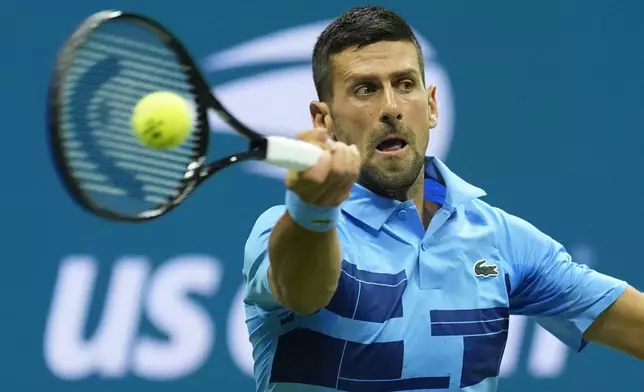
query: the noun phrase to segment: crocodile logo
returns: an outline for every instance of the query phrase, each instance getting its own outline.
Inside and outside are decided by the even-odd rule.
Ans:
[[[486,258],[478,261],[474,265],[474,274],[478,277],[483,277],[498,276],[498,266],[496,265],[486,264],[487,262]]]

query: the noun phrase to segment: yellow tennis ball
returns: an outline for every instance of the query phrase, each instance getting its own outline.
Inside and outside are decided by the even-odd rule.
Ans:
[[[175,93],[167,91],[159,91],[147,95],[140,100],[132,111],[131,124],[136,136],[145,146],[158,149],[171,149],[181,144],[190,136],[193,118],[191,107],[186,99]]]

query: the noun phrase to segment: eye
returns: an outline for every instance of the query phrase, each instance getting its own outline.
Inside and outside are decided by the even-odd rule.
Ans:
[[[362,84],[364,85],[359,85],[354,91],[355,95],[361,96],[368,95],[373,93],[377,90],[375,86],[371,84]]]
[[[400,88],[405,91],[409,91],[413,89],[415,86],[415,85],[414,81],[407,79],[400,82],[399,85]]]

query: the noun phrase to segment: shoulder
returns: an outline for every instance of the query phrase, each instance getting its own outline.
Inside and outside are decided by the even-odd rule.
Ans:
[[[270,208],[263,212],[256,220],[247,238],[244,249],[245,266],[247,267],[254,264],[257,260],[261,259],[262,254],[268,249],[268,240],[270,236],[270,233],[277,222],[283,214],[285,210],[284,205],[278,205]]]
[[[536,235],[541,236],[546,236],[535,225],[520,217],[495,206],[493,206],[479,199],[471,202],[466,208],[466,214],[474,216],[484,220],[486,224],[495,228],[500,233],[504,233],[512,236],[516,239],[527,236],[531,237]]]
[[[522,234],[529,234],[538,230],[537,228],[526,220],[508,212],[498,207],[491,205],[480,199],[476,199],[469,203],[465,207],[465,213],[470,217],[478,218],[479,220],[483,220],[487,225],[495,227],[498,231],[510,231]]]
[[[505,252],[512,260],[517,261],[524,259],[535,252],[560,246],[555,240],[527,220],[481,200],[477,199],[468,204],[465,210],[469,220],[477,219],[483,222],[494,231],[500,251]]]
[[[508,269],[511,288],[520,287],[525,283],[525,279],[546,268],[549,262],[568,259],[563,246],[525,219],[489,204],[479,199],[472,202],[466,209],[466,214],[469,214],[468,220],[477,219],[484,221],[488,228],[493,234],[497,250],[504,266]]]

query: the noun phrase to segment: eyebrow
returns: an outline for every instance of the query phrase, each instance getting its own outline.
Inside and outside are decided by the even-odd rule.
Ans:
[[[378,75],[373,73],[352,73],[347,75],[345,79],[347,81],[359,80],[364,79],[378,79]],[[393,79],[397,79],[402,77],[411,75],[416,76],[420,75],[416,69],[412,68],[407,68],[393,72],[389,76]]]

